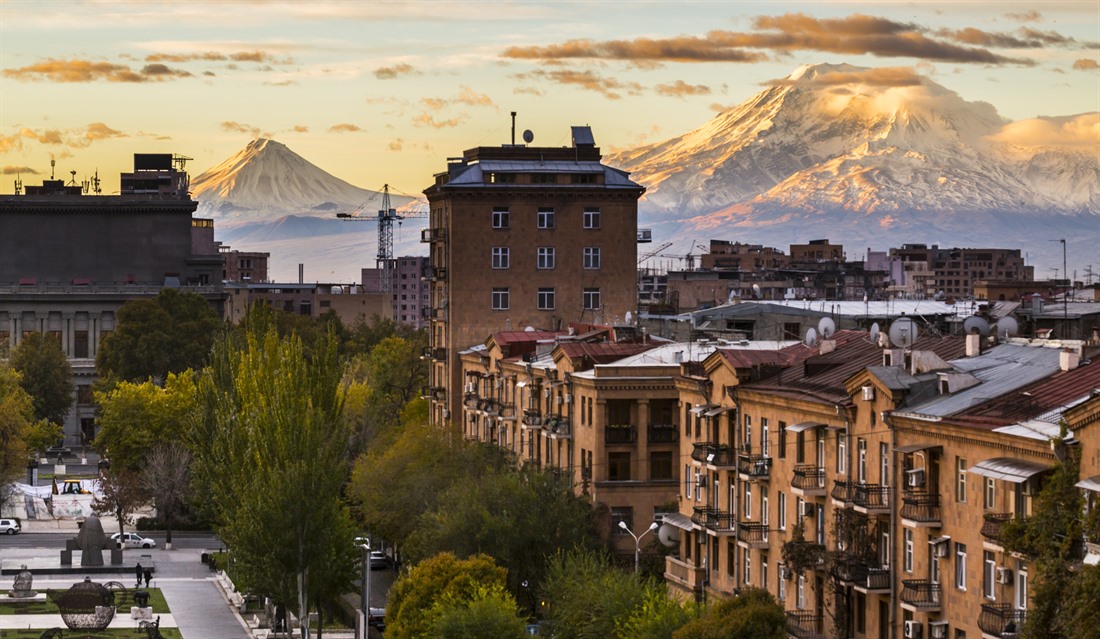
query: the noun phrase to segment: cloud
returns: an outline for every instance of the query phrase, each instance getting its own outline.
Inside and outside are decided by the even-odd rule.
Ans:
[[[867,54],[879,57],[907,57],[963,63],[1035,65],[1032,59],[1007,57],[996,53],[983,46],[1001,46],[1009,41],[992,38],[993,43],[981,46],[962,46],[971,43],[952,39],[968,37],[980,40],[981,31],[951,32],[935,37],[928,35],[929,30],[919,25],[859,14],[841,18],[819,19],[798,12],[778,16],[762,16],[754,19],[752,32],[713,30],[702,36],[680,36],[664,39],[640,38],[629,40],[594,41],[585,39],[569,40],[562,44],[507,48],[501,54],[504,58],[540,60],[544,63],[572,59],[591,59],[654,63],[661,62],[759,62],[796,51],[814,51],[843,54]],[[1046,42],[1056,41],[1060,35],[1030,30],[1015,40]]]
[[[513,94],[525,94],[537,96],[541,96],[544,95],[543,91],[535,87],[514,87],[513,90]]]
[[[237,121],[225,121],[220,124],[220,128],[224,131],[229,132],[242,133],[246,133],[250,135],[254,138],[260,137],[261,130],[257,127],[236,122]]]
[[[456,127],[461,124],[462,118],[454,118],[436,121],[430,114],[423,114],[413,118],[414,125],[421,127],[428,127],[438,129]]]
[[[421,98],[421,103],[429,109],[433,111],[438,111],[453,105],[461,105],[477,107],[484,107],[497,108],[492,99],[488,95],[478,93],[472,89],[469,85],[461,85],[459,94],[452,98],[426,97]]]
[[[1042,117],[1018,121],[1007,124],[989,138],[994,141],[1025,146],[1046,146],[1073,149],[1095,153],[1100,135],[1100,111],[1083,114],[1059,117]]]
[[[398,138],[388,143],[388,148],[392,151],[399,151],[403,150],[404,142],[402,138]]]
[[[1005,16],[1010,19],[1021,23],[1034,22],[1041,20],[1041,14],[1036,10],[1031,10],[1024,12],[1014,12],[1006,13]]]
[[[384,80],[394,79],[401,75],[407,75],[417,73],[412,65],[405,63],[399,63],[392,66],[386,67],[381,67],[375,70],[374,74],[377,79]]]
[[[1100,62],[1094,59],[1088,58],[1083,58],[1075,61],[1072,67],[1075,70],[1089,71],[1093,70],[1100,69]]]
[[[583,71],[563,69],[553,70],[536,70],[521,74],[517,74],[513,77],[520,80],[547,81],[565,85],[574,85],[582,88],[600,93],[609,99],[622,99],[622,91],[630,95],[640,95],[643,91],[642,85],[634,82],[622,82],[616,79],[603,77],[592,71]]]
[[[212,51],[188,53],[155,53],[145,56],[145,62],[164,62],[181,63],[195,61],[221,61],[261,63],[282,65],[293,64],[293,59],[289,57],[277,57],[272,54],[257,50],[252,51],[243,51],[228,53]]]
[[[88,125],[83,138],[89,143],[100,140],[122,137],[129,137],[126,133],[113,129],[101,122],[96,122]]]
[[[22,128],[18,134],[20,137],[36,141],[43,144],[52,145],[63,145],[64,141],[62,131],[54,129],[38,132],[28,128]]]
[[[711,93],[710,87],[703,85],[690,85],[681,80],[677,80],[676,82],[668,84],[660,84],[654,87],[657,94],[662,96],[677,97],[700,95],[706,95]]]
[[[66,130],[54,129],[36,130],[24,127],[16,134],[9,136],[0,136],[0,151],[5,152],[20,150],[24,148],[24,142],[31,141],[50,146],[81,148],[86,148],[95,142],[108,139],[129,137],[129,134],[116,130],[101,122],[94,122],[81,129],[70,129]]]
[[[298,133],[308,133],[309,131],[308,126],[302,125],[297,125],[292,127],[291,131]]]
[[[328,131],[335,133],[344,133],[361,131],[360,127],[354,124],[348,123],[339,123],[329,127]]]
[[[3,76],[22,81],[49,81],[63,83],[78,83],[99,81],[137,83],[168,80],[183,77],[189,77],[193,74],[186,71],[173,69],[162,64],[148,64],[137,72],[126,65],[84,60],[57,60],[51,58],[25,67],[3,70]]]
[[[922,84],[922,78],[914,69],[907,67],[882,67],[876,68],[840,71],[836,70],[818,73],[812,76],[806,75],[794,80],[786,78],[769,81],[765,85],[813,85],[836,86],[856,84],[861,85],[880,87],[900,87],[917,86]]]
[[[420,100],[426,107],[432,110],[440,110],[447,106],[448,101],[442,98],[433,98],[425,97]]]
[[[31,167],[23,166],[4,166],[0,171],[1,172],[6,175],[18,175],[25,174],[36,175],[40,174],[38,171]]]
[[[285,79],[287,80],[275,81],[266,81],[262,83],[266,86],[283,87],[291,86],[295,86],[299,83],[293,79]]]

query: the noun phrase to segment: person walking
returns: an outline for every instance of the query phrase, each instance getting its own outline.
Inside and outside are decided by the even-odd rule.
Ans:
[[[146,588],[149,588],[150,583],[152,575],[152,570],[146,567],[143,574]]]
[[[143,567],[140,563],[137,563],[135,570],[136,572],[136,587],[140,587],[144,572]]]

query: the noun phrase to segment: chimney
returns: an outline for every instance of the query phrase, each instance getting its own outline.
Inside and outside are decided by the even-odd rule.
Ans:
[[[298,283],[303,285],[304,281],[304,263],[299,263],[298,267],[299,279]]]
[[[1080,360],[1080,354],[1075,351],[1066,349],[1060,352],[1060,369],[1063,371],[1070,371],[1075,369],[1079,366]]]
[[[981,344],[982,336],[977,333],[972,334],[967,334],[965,337],[965,353],[966,357],[973,357],[981,354]]]

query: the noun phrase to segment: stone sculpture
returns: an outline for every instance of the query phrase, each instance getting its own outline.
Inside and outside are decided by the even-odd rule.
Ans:
[[[10,598],[34,598],[36,594],[32,587],[33,577],[32,573],[28,570],[26,564],[22,564],[21,571],[14,579],[13,588],[8,593]]]
[[[106,537],[101,523],[96,515],[89,515],[85,521],[75,541],[76,545],[81,551],[81,566],[104,566],[102,550],[114,547],[114,543]]]

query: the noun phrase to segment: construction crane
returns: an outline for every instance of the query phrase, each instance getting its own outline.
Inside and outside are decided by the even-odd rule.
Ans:
[[[647,260],[655,256],[668,248],[673,245],[673,242],[666,242],[658,247],[640,256],[638,260],[638,264],[640,265]]]
[[[656,257],[670,258],[683,260],[687,271],[695,271],[695,257],[702,257],[693,252],[698,250],[704,253],[709,253],[709,248],[700,244],[696,244],[693,239],[689,246],[689,251],[685,254],[663,254],[657,253]]]
[[[391,207],[389,191],[389,185],[385,183],[383,190],[382,209],[378,211],[377,216],[360,216],[353,213],[338,213],[337,217],[345,221],[378,222],[378,236],[376,262],[376,267],[380,272],[380,292],[391,292],[392,286],[394,265],[393,250],[393,222],[409,218],[422,218],[427,216],[427,212],[401,215],[397,214],[395,209]]]

